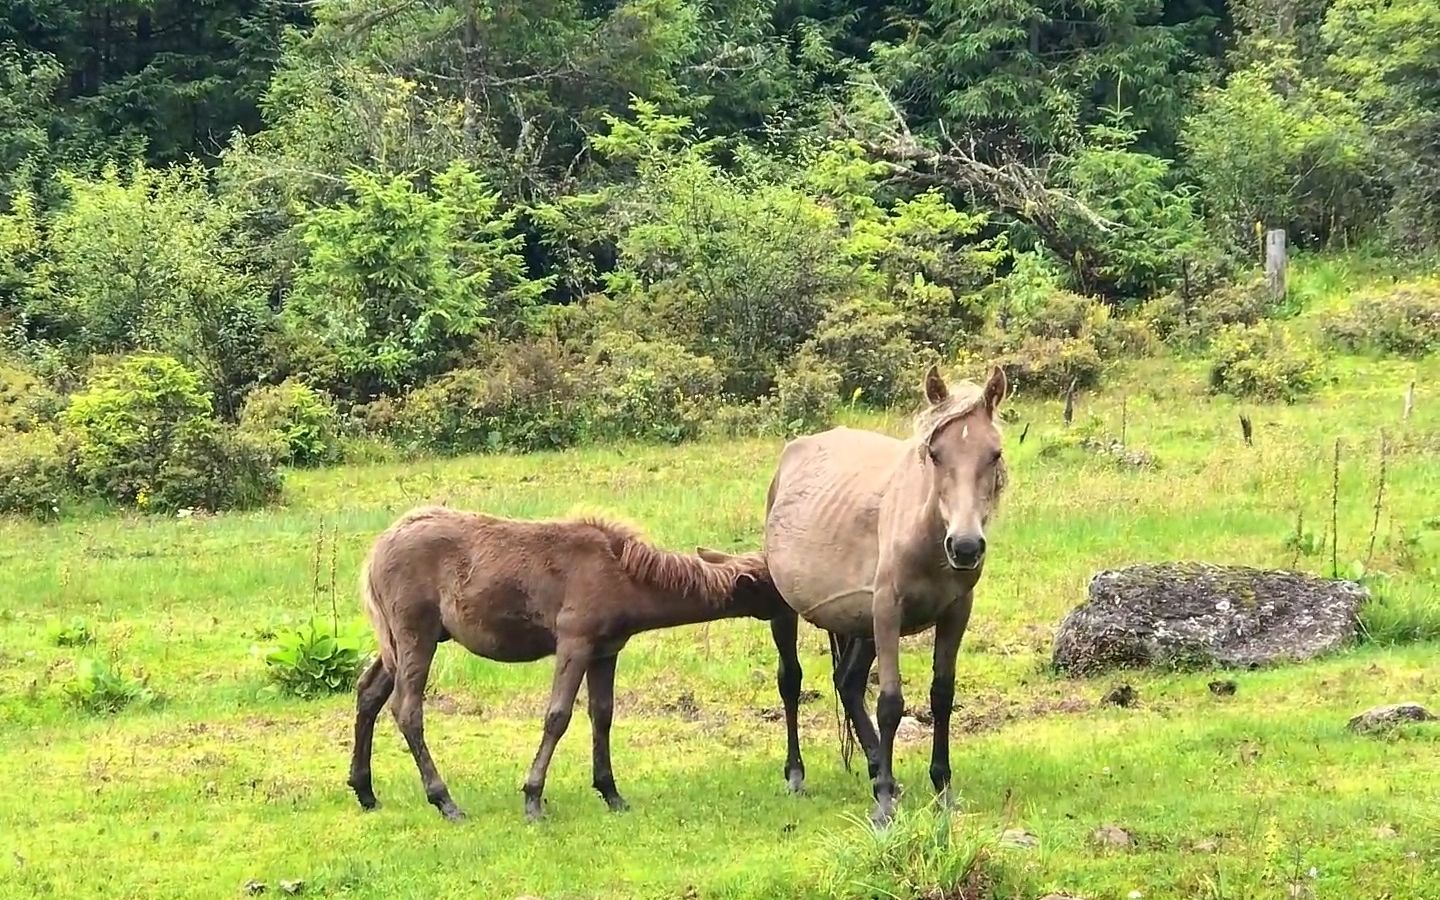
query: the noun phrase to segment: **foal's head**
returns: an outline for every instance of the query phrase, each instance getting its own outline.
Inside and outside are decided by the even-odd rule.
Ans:
[[[936,366],[930,367],[923,386],[928,406],[917,419],[920,464],[927,469],[930,500],[944,525],[943,548],[946,561],[953,570],[974,571],[982,565],[986,550],[985,525],[1005,483],[1006,474],[997,419],[999,407],[1007,392],[1007,380],[1002,369],[995,367],[983,388],[966,381],[951,392]]]

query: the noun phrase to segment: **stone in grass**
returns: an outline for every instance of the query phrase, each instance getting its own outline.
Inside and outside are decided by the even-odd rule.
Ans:
[[[1212,665],[1246,667],[1310,658],[1344,646],[1356,637],[1359,608],[1369,594],[1355,582],[1320,579],[1299,573],[1186,562],[1139,565],[1097,573],[1090,583],[1087,601],[1070,612],[1057,628],[1052,659],[1057,670],[1082,677],[1121,667],[1181,668]]]
[[[1132,848],[1134,842],[1130,833],[1124,829],[1112,824],[1106,824],[1095,830],[1092,834],[1092,840],[1099,846],[1118,849]]]
[[[1137,694],[1134,688],[1125,682],[1115,686],[1104,695],[1101,700],[1101,705],[1109,705],[1124,708],[1132,707],[1137,702]]]
[[[1000,836],[1001,845],[1018,849],[1032,849],[1039,846],[1040,842],[1038,837],[1024,829],[1006,829]]]
[[[1387,731],[1403,724],[1436,720],[1435,715],[1418,703],[1408,702],[1375,707],[1355,716],[1349,720],[1348,727],[1351,731],[1364,734]]]
[[[263,882],[253,879],[246,882],[243,887],[244,893],[251,896],[263,894],[267,889],[267,885]]]

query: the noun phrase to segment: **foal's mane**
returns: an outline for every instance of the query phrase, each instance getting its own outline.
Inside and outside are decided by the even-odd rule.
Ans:
[[[734,598],[737,578],[748,576],[756,580],[768,580],[769,574],[763,554],[758,552],[736,555],[731,562],[711,563],[696,555],[663,550],[646,541],[637,530],[623,524],[600,519],[588,518],[581,521],[601,531],[609,538],[611,551],[629,575],[639,581],[664,592],[694,597],[713,605],[722,605]]]
[[[913,422],[913,438],[920,446],[926,446],[942,428],[959,419],[966,417],[982,407],[985,401],[985,388],[967,380],[949,386],[949,396],[938,404],[928,405],[915,415]],[[995,496],[997,500],[1008,483],[1008,470],[1003,455],[996,466],[996,479]],[[999,421],[995,421],[994,427],[1000,431]]]

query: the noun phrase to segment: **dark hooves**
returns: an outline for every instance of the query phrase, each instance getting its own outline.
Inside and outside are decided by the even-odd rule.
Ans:
[[[442,816],[448,821],[456,823],[465,821],[467,817],[465,813],[457,807],[449,807],[451,808],[441,810]]]
[[[787,790],[790,795],[803,795],[805,792],[805,779],[803,773],[792,773],[787,780]]]
[[[629,803],[617,795],[611,798],[606,798],[606,803],[609,810],[613,813],[620,813],[627,812],[630,808]]]

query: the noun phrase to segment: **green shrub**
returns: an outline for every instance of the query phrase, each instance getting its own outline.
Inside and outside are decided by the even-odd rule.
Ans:
[[[1406,356],[1422,356],[1440,349],[1440,280],[1427,279],[1395,285],[1382,293],[1376,293],[1359,298],[1350,312],[1331,317],[1324,325],[1325,337],[1334,345],[1352,351],[1366,349]]]
[[[780,430],[788,436],[821,430],[832,423],[839,404],[840,375],[833,367],[809,353],[802,352],[778,375],[773,410],[775,420]]]
[[[265,657],[266,672],[278,692],[305,699],[311,699],[352,689],[365,662],[359,635],[319,620],[312,619],[302,627],[282,634],[276,647]]]
[[[1152,299],[1141,306],[1139,316],[1162,341],[1175,347],[1190,349],[1203,347],[1226,325],[1254,325],[1276,314],[1280,306],[1271,296],[1263,275],[1253,275],[1239,280],[1220,283],[1205,293],[1192,297],[1188,310],[1181,294],[1171,293]]]
[[[66,698],[76,708],[93,715],[107,715],[116,713],[132,705],[153,703],[156,697],[143,674],[130,675],[113,663],[91,658],[82,658],[77,663],[75,675],[62,687]]]
[[[73,493],[73,482],[70,462],[65,445],[53,431],[47,429],[28,433],[0,434],[0,514],[12,513],[47,520],[58,515],[67,497]]]
[[[531,451],[569,447],[580,441],[588,432],[591,413],[587,395],[589,377],[583,362],[552,341],[512,344],[500,349],[487,365],[454,370],[412,392],[399,403],[372,404],[365,417],[408,447],[451,452],[486,451]]]
[[[100,371],[86,390],[76,395],[62,417],[65,434],[74,444],[76,471],[81,483],[101,497],[147,510],[168,511],[188,507],[214,510],[252,506],[275,497],[280,485],[265,449],[212,419],[209,396],[201,391],[198,376],[174,360],[163,356],[138,355],[122,359],[117,365]]]
[[[759,436],[775,431],[779,425],[775,399],[771,397],[755,403],[721,403],[711,408],[702,432],[709,437],[731,439]]]
[[[328,396],[294,379],[288,379],[279,385],[262,387],[252,392],[246,400],[240,415],[240,430],[266,446],[276,462],[304,466],[333,462],[339,456],[339,419],[332,401]]]
[[[699,436],[711,406],[718,402],[723,379],[711,357],[693,355],[680,345],[665,341],[645,341],[630,333],[603,336],[594,352],[595,429],[608,436],[678,442]]]
[[[1013,393],[1052,395],[1065,393],[1073,382],[1077,389],[1092,389],[1099,386],[1103,371],[1103,362],[1092,340],[1081,338],[1062,337],[1056,338],[1028,337],[1016,350],[999,357],[996,361],[1005,371]]]
[[[266,445],[232,427],[207,419],[196,419],[178,430],[154,482],[153,492],[142,496],[139,504],[143,509],[165,512],[188,508],[209,510],[248,509],[262,506],[276,499],[281,493],[282,483]]]
[[[28,432],[54,422],[63,406],[61,397],[50,389],[34,374],[20,367],[0,362],[0,434],[7,432]]]
[[[888,407],[912,399],[918,384],[923,360],[907,336],[905,318],[891,303],[874,300],[852,300],[830,310],[820,324],[815,336],[807,346],[817,357],[835,368],[841,379],[839,389],[846,396],[858,396],[864,402],[881,407]]]
[[[1323,379],[1323,361],[1313,347],[1289,337],[1284,330],[1270,323],[1251,326],[1237,325],[1224,328],[1213,341],[1209,383],[1213,392],[1268,401],[1292,402],[1317,390]]]

